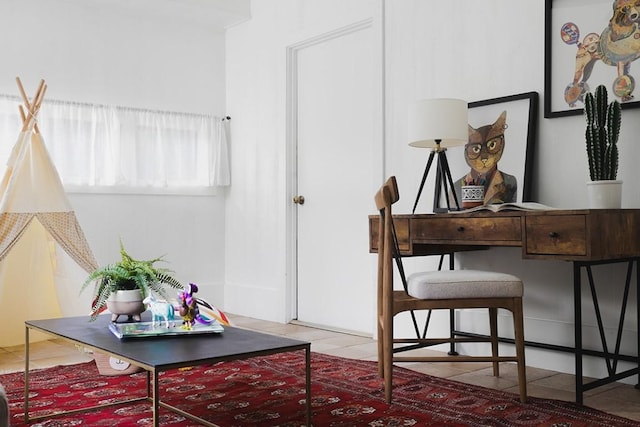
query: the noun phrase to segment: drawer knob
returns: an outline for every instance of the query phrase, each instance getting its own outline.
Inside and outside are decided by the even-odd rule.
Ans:
[[[457,229],[458,232],[464,232],[465,230],[466,229],[462,226],[459,226]]]
[[[554,239],[559,237],[559,234],[556,232],[553,231],[549,233],[549,237]]]

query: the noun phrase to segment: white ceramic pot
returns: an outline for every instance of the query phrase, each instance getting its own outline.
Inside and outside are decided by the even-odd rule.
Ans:
[[[133,290],[119,290],[109,296],[106,302],[107,308],[112,314],[111,322],[116,322],[120,315],[128,315],[128,321],[140,321],[141,319],[140,314],[146,310],[146,308],[142,301],[142,292],[138,289]]]
[[[621,209],[621,203],[622,185],[623,181],[619,180],[603,180],[601,181],[593,181],[587,182],[587,191],[589,206],[592,209]]]

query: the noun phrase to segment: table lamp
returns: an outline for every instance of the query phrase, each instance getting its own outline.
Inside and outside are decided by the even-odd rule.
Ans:
[[[446,155],[447,147],[465,145],[468,141],[468,105],[466,101],[457,99],[442,99],[435,99],[421,100],[411,105],[409,109],[408,132],[410,146],[431,149],[413,208],[414,213],[434,158],[437,154],[437,167],[434,200],[434,212],[443,212],[455,209],[450,206],[449,187],[456,205],[456,210],[460,209]],[[439,208],[439,202],[442,188],[448,208]]]

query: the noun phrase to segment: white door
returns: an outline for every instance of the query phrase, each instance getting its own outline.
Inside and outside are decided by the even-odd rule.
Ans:
[[[374,324],[375,287],[371,273],[373,255],[368,253],[368,233],[367,216],[376,210],[373,204],[373,151],[379,148],[374,139],[374,102],[379,102],[379,89],[374,86],[373,47],[371,25],[319,39],[297,50],[294,69],[297,91],[295,98],[297,126],[297,194],[305,197],[304,204],[297,205],[297,317],[300,322],[337,329],[372,333]]]

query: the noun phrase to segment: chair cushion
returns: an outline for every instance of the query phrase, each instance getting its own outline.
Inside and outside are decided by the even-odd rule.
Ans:
[[[509,274],[494,272],[474,270],[440,270],[415,273],[408,277],[408,294],[414,298],[425,299],[449,299],[472,298],[513,297],[523,297],[523,282],[517,277]]]

